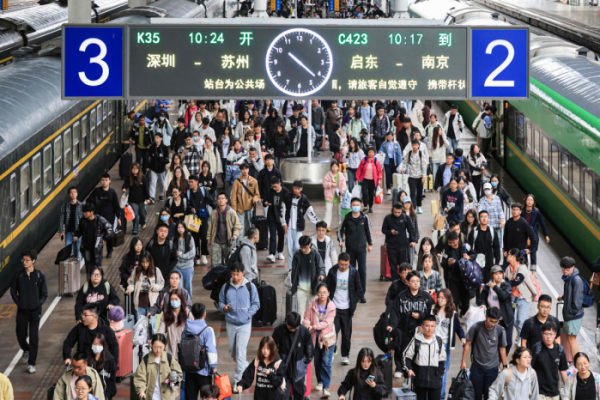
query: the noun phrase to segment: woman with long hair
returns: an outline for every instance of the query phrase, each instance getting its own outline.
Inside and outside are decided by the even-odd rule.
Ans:
[[[420,238],[417,214],[416,212],[410,196],[406,196],[402,198],[403,208],[404,213],[409,216],[412,222],[415,233],[416,244]],[[409,263],[415,268],[415,247],[409,247],[408,251],[409,259]]]
[[[461,222],[464,216],[464,196],[462,191],[458,189],[458,182],[456,178],[452,177],[449,184],[450,188],[446,190],[443,194],[441,203],[441,207],[447,215],[447,222],[453,221]]]
[[[143,250],[143,243],[139,237],[135,237],[131,239],[129,252],[123,256],[121,264],[119,268],[120,276],[120,284],[123,290],[127,290],[128,283],[127,282],[133,271],[135,269],[139,266],[139,260],[141,253]]]
[[[461,232],[465,238],[468,238],[469,234],[473,228],[475,228],[479,226],[477,211],[476,209],[469,209],[466,213],[464,219],[460,225]]]
[[[536,371],[531,367],[532,355],[531,350],[525,347],[518,347],[514,352],[509,367],[501,372],[489,389],[489,400],[497,400],[501,399],[508,400],[539,400],[539,386]],[[596,388],[594,384],[594,392]]]
[[[95,336],[91,346],[87,351],[87,360],[88,366],[96,370],[101,379],[105,397],[108,400],[112,399],[116,395],[117,391],[116,382],[117,362],[110,352],[105,336],[98,332]]]
[[[132,274],[128,280],[128,285],[125,293],[129,295],[133,292],[133,302],[136,309],[136,318],[138,319],[142,316],[147,315],[151,306],[155,303],[159,293],[162,289],[164,285],[164,280],[161,272],[159,268],[155,268],[152,257],[148,251],[143,251],[139,259],[139,267],[135,269],[135,274]],[[151,324],[154,326],[154,319]]]
[[[121,192],[126,193],[129,188],[128,204],[133,208],[134,216],[132,234],[135,235],[139,234],[140,224],[142,229],[146,229],[146,205],[150,202],[148,182],[139,164],[137,162],[132,165],[129,178],[124,179],[124,181]]]
[[[441,337],[445,346],[447,359],[446,357],[445,371],[442,383],[441,399],[445,399],[447,384],[447,376],[449,371],[451,350],[454,350],[456,336],[458,336],[463,346],[466,341],[466,336],[459,319],[453,299],[452,295],[449,289],[442,289],[437,295],[437,300],[432,310],[432,314],[436,316],[436,328],[435,335]]]
[[[230,126],[226,125],[223,130],[223,134],[217,141],[216,146],[219,151],[221,156],[222,173],[222,177],[223,183],[225,180],[225,167],[228,163],[227,162],[227,157],[229,153],[231,147],[233,143],[233,137]]]
[[[292,142],[285,130],[285,126],[282,122],[275,127],[276,131],[273,137],[273,141],[272,141],[274,149],[275,165],[278,168],[280,168],[282,159],[284,159],[288,154],[292,145]]]
[[[213,173],[215,175],[221,174],[223,171],[222,160],[219,149],[213,144],[213,140],[207,136],[205,139],[205,145],[203,151],[203,161],[209,163],[210,169]]]
[[[272,400],[282,398],[285,372],[285,368],[281,367],[282,360],[278,353],[277,345],[271,336],[266,336],[261,339],[256,357],[248,366],[244,372],[241,380],[238,384],[237,389],[239,393],[246,389],[250,388],[256,379],[254,395],[254,400]]]
[[[359,166],[361,161],[364,159],[365,155],[362,149],[360,148],[358,140],[354,137],[349,137],[348,142],[348,150],[345,156],[345,162],[347,166],[348,180],[348,190],[352,191],[354,187],[356,178],[356,172]]]
[[[420,278],[421,284],[420,288],[425,291],[426,291],[435,299],[438,292],[442,290],[442,279],[440,273],[432,269],[433,265],[433,257],[431,254],[423,255],[422,260],[423,270],[418,272]]]
[[[177,223],[183,221],[187,211],[187,198],[182,193],[181,189],[177,185],[171,189],[171,193],[172,197],[168,199],[166,205],[169,209],[174,222]]]
[[[459,176],[457,180],[458,188],[462,191],[464,200],[463,209],[463,214],[472,209],[476,209],[476,205],[478,197],[476,190],[469,185],[464,177]]]
[[[154,334],[151,341],[151,350],[147,356],[147,362],[141,362],[133,377],[134,392],[139,394],[140,399],[152,400],[154,396],[157,385],[161,400],[175,400],[179,394],[179,384],[183,378],[183,373],[179,364],[174,354],[169,354],[166,348],[167,340],[164,334]]]
[[[173,289],[169,295],[169,302],[159,325],[157,333],[165,335],[167,339],[166,346],[166,351],[172,355],[175,360],[178,360],[178,345],[181,341],[182,334],[184,330],[187,319],[194,319],[189,310],[186,302],[186,298],[180,289]]]
[[[198,186],[199,188],[202,187],[212,196],[210,197],[217,198],[216,192],[217,188],[217,179],[216,175],[211,172],[211,165],[207,161],[203,161],[201,165],[201,170],[199,175]],[[210,210],[209,213],[210,216]]]
[[[435,246],[431,238],[425,236],[421,241],[418,252],[417,271],[424,271],[423,260],[424,255],[431,255],[433,263],[432,269],[437,272],[441,273],[442,270],[439,257],[435,248]]]
[[[173,174],[173,178],[169,184],[167,190],[165,198],[168,200],[172,197],[172,192],[173,188],[178,187],[180,194],[186,194],[189,188],[189,184],[181,167],[176,167]]]
[[[529,312],[533,297],[536,292],[535,288],[529,274],[526,262],[526,257],[516,248],[508,250],[506,260],[509,264],[505,271],[506,279],[513,288],[512,294],[515,312],[515,319],[514,323],[517,330],[517,343],[521,343],[520,335],[522,327],[525,321],[529,316]]]
[[[474,186],[477,193],[477,198],[481,197],[482,189],[482,178],[485,172],[485,168],[487,165],[487,161],[484,156],[480,151],[478,144],[472,144],[469,152],[467,156],[467,161],[472,171],[472,182]]]
[[[449,145],[449,142],[444,132],[440,127],[437,126],[433,128],[433,133],[430,139],[427,144],[429,154],[430,154],[433,176],[435,177],[440,166],[445,164],[446,156],[446,150]]]
[[[506,204],[506,207],[510,207],[512,203],[510,196],[502,185],[498,174],[492,174],[490,178],[490,183],[492,187],[492,194],[498,196],[502,200],[503,204],[503,210],[505,209],[504,204]]]
[[[531,270],[534,274],[537,269],[537,252],[539,245],[539,227],[541,227],[547,243],[551,241],[541,213],[537,207],[535,196],[532,194],[527,194],[523,201],[524,206],[523,206],[521,215],[532,227],[537,241],[534,249],[530,252]]]
[[[80,289],[76,299],[75,310],[76,320],[80,322],[84,306],[89,303],[96,303],[99,307],[101,317],[107,318],[108,311],[114,307],[119,305],[120,301],[119,297],[115,289],[104,277],[104,273],[102,267],[98,266],[93,266],[89,272],[90,276],[90,280],[85,283]]]
[[[202,113],[199,111],[194,114],[194,118],[190,121],[190,127],[189,125],[190,132],[194,132],[200,130],[202,126],[202,121],[203,117]]]
[[[174,248],[176,249],[177,261],[175,268],[181,272],[182,280],[182,285],[192,297],[192,282],[194,274],[194,258],[196,254],[196,249],[190,233],[189,233],[185,224],[180,220],[177,224],[177,232],[174,239]]]
[[[346,180],[343,173],[340,172],[339,167],[339,162],[333,159],[330,163],[330,170],[324,178],[323,182],[324,194],[326,206],[324,220],[327,224],[327,228],[331,228],[332,213],[335,205],[336,207],[336,215],[341,215],[341,200],[347,189]],[[338,221],[339,225],[341,225],[341,220]]]
[[[187,180],[189,177],[189,172],[186,166],[182,163],[181,156],[175,153],[172,158],[171,163],[167,166],[164,185],[166,189],[169,187],[172,180],[173,180],[175,170],[178,166],[182,169],[184,178]],[[165,194],[169,197],[170,193],[167,189]]]
[[[590,363],[589,358],[586,353],[578,352],[573,358],[573,364],[577,370],[577,373],[571,374],[565,383],[565,389],[563,393],[561,393],[563,400],[600,400],[600,374],[590,370]]]
[[[236,126],[234,135],[236,139],[243,140],[246,136],[246,134],[253,131],[253,122],[251,114],[248,109],[244,109],[244,110],[240,112],[240,117]]]
[[[157,220],[157,226],[163,223],[169,226],[169,232],[167,238],[168,240],[172,240],[175,235],[176,231],[176,223],[172,217],[171,214],[170,208],[165,207],[160,210],[159,216]],[[156,232],[153,234],[153,238],[156,239]]]
[[[348,371],[338,390],[339,400],[377,400],[387,396],[387,389],[385,385],[383,375],[376,365],[375,357],[373,351],[369,348],[362,348],[358,354],[355,367]],[[353,395],[352,399],[346,399],[346,394],[353,390]]]

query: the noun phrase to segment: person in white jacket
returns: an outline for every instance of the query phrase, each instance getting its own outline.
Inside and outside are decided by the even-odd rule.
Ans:
[[[312,243],[317,249],[323,261],[325,267],[326,273],[326,277],[331,268],[338,263],[338,255],[334,243],[331,239],[327,234],[328,227],[326,222],[320,220],[316,225],[316,233],[311,236]]]
[[[486,107],[490,106],[487,101],[483,103],[483,108],[473,122],[472,126],[472,130],[477,132],[477,143],[481,148],[482,138],[486,137],[486,132],[485,125],[483,121],[483,116],[484,118]]]
[[[444,132],[446,134],[450,144],[451,152],[454,153],[459,146],[460,141],[463,128],[464,128],[464,122],[463,118],[458,111],[458,106],[454,104],[451,106],[451,110],[446,113],[445,116]]]
[[[488,400],[498,400],[502,398],[505,400],[539,400],[539,387],[536,373],[531,366],[532,357],[531,350],[525,347],[519,347],[514,352],[509,367],[503,370],[498,376],[494,383],[490,386]]]
[[[433,176],[435,177],[440,166],[445,164],[446,158],[446,150],[449,145],[449,142],[442,128],[438,126],[435,126],[432,131],[432,133],[427,144],[427,146],[431,160]]]

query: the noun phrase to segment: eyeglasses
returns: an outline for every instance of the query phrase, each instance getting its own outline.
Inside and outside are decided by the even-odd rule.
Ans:
[[[551,310],[551,306],[539,306],[540,309],[549,310]]]
[[[28,259],[22,259],[21,262],[24,263],[32,262],[32,260]]]
[[[92,317],[95,315],[89,314],[82,314],[82,317]]]
[[[95,273],[90,276],[94,277],[99,277],[103,276],[99,273]]]
[[[78,392],[85,392],[85,391],[90,389],[86,388],[80,387],[75,387],[75,391]]]

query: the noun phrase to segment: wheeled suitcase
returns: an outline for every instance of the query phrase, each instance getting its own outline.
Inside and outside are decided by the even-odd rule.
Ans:
[[[274,287],[269,285],[263,280],[257,288],[258,293],[260,302],[260,308],[257,314],[257,319],[263,323],[266,324],[272,325],[277,318],[277,296],[276,291]]]
[[[68,295],[72,295],[78,292],[80,288],[80,261],[75,257],[71,257],[65,261],[61,261],[59,264],[58,278],[58,296]]]
[[[388,258],[387,255],[387,248],[385,244],[381,246],[380,255],[380,280],[383,281],[391,281],[391,271]]]
[[[269,243],[269,228],[267,219],[265,213],[264,214],[265,209],[263,207],[263,215],[261,216],[257,215],[256,212],[257,207],[255,210],[255,215],[251,218],[251,223],[254,227],[258,229],[259,233],[259,240],[256,244],[256,250],[267,250]]]
[[[408,182],[408,174],[394,173],[393,176],[393,188],[396,189],[403,190],[408,194],[406,195],[410,196],[410,188]]]
[[[298,304],[297,297],[296,295],[292,295],[292,293],[291,289],[288,289],[286,293],[286,315],[293,311],[298,313]]]
[[[387,391],[388,396],[392,391],[393,385],[393,364],[394,366],[393,360],[392,353],[386,353],[388,354],[383,354],[376,357],[375,361],[377,366],[383,374],[384,381]]]
[[[118,247],[124,244],[125,240],[125,231],[123,230],[117,230],[111,237],[109,240],[111,240],[113,248]]]
[[[47,400],[53,400],[54,396],[54,393],[56,388],[56,384],[53,384],[47,391]]]
[[[304,397],[305,400],[310,400],[310,398],[312,390],[311,384],[312,380],[312,362],[308,364],[306,378],[305,376],[305,381],[306,389]],[[289,385],[290,389],[290,396],[293,396],[293,390],[292,385]]]
[[[125,329],[115,333],[116,338],[119,345],[119,357],[116,375],[117,378],[122,378],[129,375],[133,373],[133,356],[132,331],[129,329]]]
[[[125,152],[121,157],[119,165],[119,175],[121,179],[125,179],[129,177],[131,169],[133,162],[133,156],[131,152]]]
[[[129,295],[125,294],[125,313],[124,317],[122,321],[124,326],[122,330],[129,330],[133,331],[133,329],[135,325],[135,318],[132,312],[133,305],[132,303],[133,299],[131,295]]]
[[[564,332],[563,325],[564,327],[564,321],[560,321],[560,325],[561,333],[560,338],[561,342],[567,362],[572,363],[573,361],[573,355],[571,351],[570,343],[568,341],[568,336]],[[564,302],[557,302],[556,313],[556,317],[560,320],[561,318],[559,314],[559,305],[562,305],[564,308]]]
[[[151,350],[149,345],[147,344],[143,344],[145,345],[141,345],[135,346],[133,347],[132,356],[132,371],[134,374],[137,370],[141,361],[145,355],[149,354],[150,350]]]

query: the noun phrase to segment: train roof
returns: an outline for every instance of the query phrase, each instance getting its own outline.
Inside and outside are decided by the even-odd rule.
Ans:
[[[61,99],[61,63],[58,59],[46,57],[40,57],[17,62],[3,68],[0,77],[0,90],[3,94],[0,98],[0,160],[13,151],[21,144],[73,106],[77,102]]]
[[[116,23],[132,23],[149,22],[149,20],[143,20],[140,18],[129,18],[133,16],[150,18],[154,17],[165,18],[195,18],[200,16],[204,12],[205,8],[190,0],[158,0],[147,5],[124,10],[116,14],[111,22]]]

